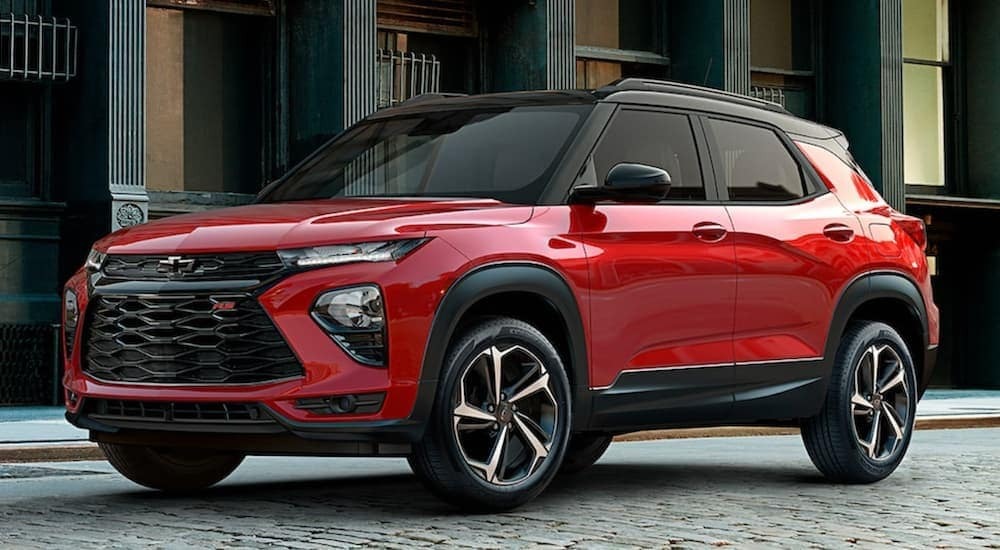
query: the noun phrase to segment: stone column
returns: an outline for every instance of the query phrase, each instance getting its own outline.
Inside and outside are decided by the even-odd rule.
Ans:
[[[725,90],[732,92],[747,95],[750,91],[750,0],[724,0],[723,9],[723,85]]]
[[[344,99],[343,103],[345,127],[355,123],[376,110],[376,0],[344,0],[343,27],[344,50],[343,55],[344,89]]]
[[[546,71],[547,89],[576,89],[575,49],[575,0],[545,0],[546,8]]]
[[[145,162],[146,146],[145,137],[145,2],[141,0],[120,0],[106,4],[109,11],[107,103],[108,115],[108,183],[112,201],[110,227],[114,230],[144,222],[148,215],[148,199],[145,186]]]
[[[742,94],[748,93],[750,88],[750,65],[749,0],[684,0],[671,2],[668,15],[672,78],[682,82],[716,88]]]

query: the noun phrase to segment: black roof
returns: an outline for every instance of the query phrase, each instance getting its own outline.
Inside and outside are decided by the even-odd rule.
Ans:
[[[584,104],[599,102],[668,107],[743,118],[765,122],[781,128],[786,133],[820,139],[836,138],[843,134],[837,130],[794,116],[778,104],[750,97],[710,88],[650,79],[626,78],[592,91],[525,91],[474,95],[446,94],[422,94],[391,108],[376,112],[371,118],[378,118],[450,108],[506,108],[533,105]]]
[[[601,100],[625,104],[663,106],[743,118],[765,122],[781,128],[786,133],[820,139],[829,139],[841,136],[842,132],[818,123],[797,117],[775,103],[715,89],[679,83],[646,79],[626,78],[592,92]]]

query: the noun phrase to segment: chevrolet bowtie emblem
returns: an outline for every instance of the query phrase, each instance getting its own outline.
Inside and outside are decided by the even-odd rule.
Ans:
[[[186,259],[180,256],[169,256],[165,259],[159,261],[157,269],[158,272],[167,274],[169,276],[182,276],[185,274],[189,274],[194,272],[197,266],[195,259]]]

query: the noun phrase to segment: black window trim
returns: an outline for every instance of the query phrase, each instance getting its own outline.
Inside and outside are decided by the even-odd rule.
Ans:
[[[675,108],[633,104],[614,104],[615,108],[603,126],[598,137],[591,146],[577,172],[577,176],[568,190],[562,204],[568,204],[570,196],[580,177],[587,168],[587,164],[593,162],[593,155],[602,142],[617,117],[624,111],[637,111],[681,115],[688,119],[694,143],[706,198],[697,200],[679,199],[670,200],[669,198],[656,202],[655,205],[718,205],[722,203],[715,180],[715,175],[709,158],[708,141],[701,126],[698,114],[688,110]]]
[[[713,170],[715,174],[716,192],[724,204],[734,206],[789,206],[810,202],[823,195],[830,192],[817,173],[801,151],[784,131],[778,127],[762,121],[715,113],[702,113],[697,115],[705,135]],[[722,168],[718,161],[718,146],[706,121],[712,119],[719,120],[767,129],[775,133],[797,164],[806,187],[804,196],[798,198],[781,201],[755,200],[733,200],[729,198],[728,188],[720,176]]]

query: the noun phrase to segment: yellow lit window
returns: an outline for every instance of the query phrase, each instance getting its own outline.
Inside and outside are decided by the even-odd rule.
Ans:
[[[904,179],[907,184],[943,186],[945,181],[944,76],[949,65],[947,5],[946,0],[906,0],[903,4],[903,53],[904,57],[903,82],[904,156]]]

